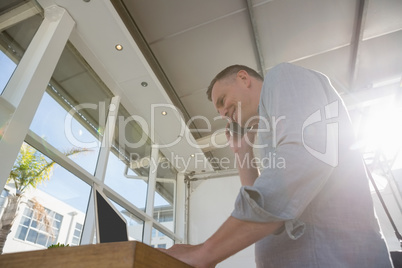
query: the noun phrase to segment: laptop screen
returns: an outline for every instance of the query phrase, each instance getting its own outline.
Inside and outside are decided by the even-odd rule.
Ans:
[[[100,243],[128,241],[128,237],[126,220],[124,218],[117,210],[103,193],[94,186],[95,200],[95,214],[96,224],[97,242]]]

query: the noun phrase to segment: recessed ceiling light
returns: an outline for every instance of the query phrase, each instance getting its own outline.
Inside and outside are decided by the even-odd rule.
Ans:
[[[145,82],[141,82],[141,84],[143,87],[147,87],[148,85],[148,83],[144,81]]]
[[[124,47],[120,44],[118,44],[115,46],[116,50],[121,51],[123,48]]]
[[[195,154],[193,154],[189,155],[193,158],[195,157]]]
[[[166,111],[162,111],[161,113],[164,117],[165,115],[166,117],[167,113]]]

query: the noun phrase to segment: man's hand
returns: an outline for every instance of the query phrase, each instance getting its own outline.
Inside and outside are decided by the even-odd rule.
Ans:
[[[227,126],[226,136],[229,142],[230,147],[235,154],[235,159],[239,173],[240,181],[243,186],[249,185],[249,186],[253,185],[256,179],[259,175],[259,172],[254,162],[255,161],[254,156],[253,150],[253,146],[255,138],[258,128],[258,124],[252,126],[251,129],[247,130],[243,136],[239,136],[229,130],[229,122]]]
[[[252,151],[252,147],[254,143],[255,138],[257,129],[258,129],[258,125],[255,125],[245,131],[244,135],[239,134],[234,131],[230,130],[230,124],[235,124],[233,123],[228,122],[227,126],[226,127],[226,137],[232,150],[235,154],[243,154]]]
[[[202,248],[203,244],[196,245],[180,244],[176,244],[171,247],[172,248],[166,249],[158,249],[160,250],[171,256],[188,264],[198,268],[212,268],[216,266],[213,264],[208,264],[208,255],[204,254],[203,255]]]

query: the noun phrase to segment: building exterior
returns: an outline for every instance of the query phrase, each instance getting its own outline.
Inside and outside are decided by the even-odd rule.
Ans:
[[[27,193],[22,200],[16,217],[10,233],[7,238],[3,252],[6,253],[44,249],[54,244],[61,244],[73,246],[80,244],[81,235],[85,218],[85,213],[76,209],[45,193],[39,190],[35,190]],[[10,187],[6,187],[3,191],[1,196],[2,210],[7,201],[7,195],[14,190]],[[36,203],[40,204],[44,208],[42,216],[38,216],[39,210],[35,207]],[[45,228],[45,222],[49,222],[50,228]]]

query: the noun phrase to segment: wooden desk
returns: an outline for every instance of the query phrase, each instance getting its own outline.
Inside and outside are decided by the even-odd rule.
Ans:
[[[16,253],[4,254],[0,256],[0,267],[10,268],[23,267],[34,268],[38,267],[43,268],[68,267],[75,268],[79,267],[86,268],[92,267],[95,268],[150,268],[190,268],[192,267],[158,250],[137,241],[106,243],[93,245],[75,246],[54,248],[42,250]]]

